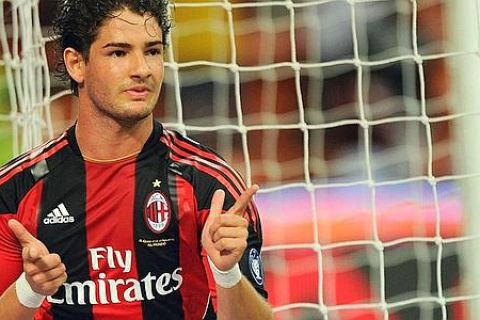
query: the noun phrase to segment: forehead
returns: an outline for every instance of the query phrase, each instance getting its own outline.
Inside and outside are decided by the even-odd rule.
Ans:
[[[111,41],[115,41],[140,40],[151,41],[162,40],[162,31],[156,19],[152,16],[148,14],[142,15],[133,12],[127,9],[125,9],[114,13],[112,18],[105,20],[104,24],[99,28],[99,32],[96,40],[101,42],[104,41],[110,42]]]

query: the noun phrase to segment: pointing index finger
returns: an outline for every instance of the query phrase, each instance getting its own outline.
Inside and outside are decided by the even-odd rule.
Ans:
[[[252,199],[252,198],[259,189],[258,185],[254,184],[242,192],[242,193],[235,203],[230,209],[228,212],[229,213],[241,216],[243,216],[244,213],[248,205]]]
[[[39,259],[41,258],[40,252],[39,252],[35,246],[31,245],[32,246],[28,245],[23,248],[22,253],[23,260],[26,261],[34,262]]]

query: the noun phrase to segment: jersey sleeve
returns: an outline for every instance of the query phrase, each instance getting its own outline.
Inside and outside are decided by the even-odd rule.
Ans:
[[[19,276],[23,272],[22,250],[18,240],[8,226],[9,219],[18,219],[30,232],[34,223],[30,218],[35,215],[35,208],[31,209],[29,214],[25,214],[26,208],[30,206],[31,202],[23,200],[31,199],[25,196],[31,191],[31,187],[35,182],[30,171],[17,164],[21,162],[22,158],[19,158],[0,168],[0,271],[0,294],[4,292]],[[37,194],[33,193],[33,200]]]
[[[234,169],[217,153],[212,149],[178,133],[165,130],[162,140],[170,149],[170,156],[175,168],[175,172],[179,172],[192,185],[196,204],[196,217],[197,235],[199,238],[208,217],[213,194],[216,190],[221,189],[225,191],[224,211],[230,209],[246,188],[246,184],[238,172]],[[249,221],[247,247],[239,263],[242,273],[262,296],[267,297],[267,293],[264,288],[264,275],[261,257],[262,237],[262,231],[260,217],[255,202],[251,200],[243,216]],[[201,251],[204,267],[207,272],[208,282],[211,295],[215,305],[216,291],[204,248]]]
[[[0,216],[0,267],[1,271],[0,276],[0,295],[19,277],[23,270],[21,252],[21,248],[17,240],[10,229],[7,224],[9,219],[15,218],[14,214],[1,213]]]

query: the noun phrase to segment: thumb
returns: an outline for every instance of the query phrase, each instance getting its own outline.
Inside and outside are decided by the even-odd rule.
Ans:
[[[10,219],[8,222],[8,225],[20,243],[22,247],[24,247],[31,243],[36,242],[37,240],[21,223],[14,219]]]

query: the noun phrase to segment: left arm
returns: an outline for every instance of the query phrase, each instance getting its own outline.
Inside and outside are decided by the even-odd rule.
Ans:
[[[262,296],[258,294],[250,282],[240,272],[238,264],[247,246],[248,230],[248,222],[243,215],[248,204],[259,187],[254,185],[243,192],[234,205],[225,213],[221,215],[225,197],[224,191],[218,190],[213,195],[209,216],[202,231],[202,244],[208,256],[211,268],[216,282],[217,300],[217,314],[219,320],[266,320],[273,319],[272,309]]]
[[[244,320],[251,319],[268,320],[273,319],[273,314],[270,306],[263,297],[259,295],[248,280],[244,277],[242,277],[241,281],[233,287],[228,289],[220,287],[217,283],[217,297],[218,307],[217,312],[219,320],[228,319],[246,319]]]

